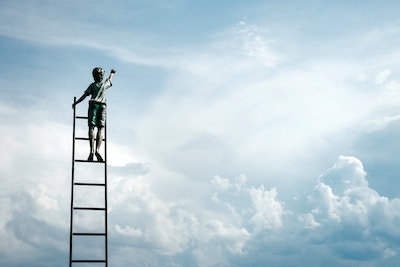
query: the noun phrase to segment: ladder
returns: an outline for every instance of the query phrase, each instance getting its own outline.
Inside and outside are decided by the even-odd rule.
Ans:
[[[90,266],[101,266],[108,267],[108,229],[107,224],[108,222],[107,205],[107,125],[104,127],[103,132],[104,161],[91,161],[75,158],[77,141],[89,141],[89,137],[76,137],[76,120],[87,120],[87,116],[76,116],[76,106],[73,107],[73,138],[72,161],[71,203],[70,216],[70,239],[69,262],[69,267],[80,265],[80,263],[91,263]],[[76,177],[78,174],[77,169],[82,168],[84,169],[89,165],[104,174],[103,178],[96,177],[95,182],[91,179]],[[82,204],[77,202],[78,197],[84,198],[93,191],[100,191],[101,193],[97,195],[97,202],[103,202],[101,206],[90,203]],[[86,218],[86,222],[97,222],[96,226],[84,224]],[[76,101],[76,97],[74,97],[74,104]]]

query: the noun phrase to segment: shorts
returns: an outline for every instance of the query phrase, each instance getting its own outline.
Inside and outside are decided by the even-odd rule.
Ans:
[[[106,104],[92,101],[89,101],[88,116],[88,126],[91,126],[104,127],[106,122]]]

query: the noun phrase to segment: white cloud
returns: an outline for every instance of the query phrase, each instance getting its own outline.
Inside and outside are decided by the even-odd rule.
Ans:
[[[239,228],[232,226],[226,225],[222,222],[217,220],[211,220],[208,224],[213,233],[212,238],[214,240],[218,240],[218,243],[225,243],[226,247],[228,251],[234,254],[241,254],[243,253],[248,239],[250,235],[248,231],[244,228]],[[206,241],[209,242],[209,240]]]
[[[400,27],[396,24],[398,23],[389,23],[391,24],[387,24],[380,26],[376,26],[376,24],[373,28],[366,32],[364,36],[366,41],[373,42],[378,42],[397,34],[400,30]]]
[[[379,195],[376,191],[369,187],[366,177],[366,173],[361,162],[357,158],[340,156],[334,166],[320,177],[320,181],[315,187],[312,195],[309,196],[309,201],[312,208],[312,212],[309,216],[313,216],[317,225],[313,234],[318,241],[324,243],[343,258],[363,259],[384,258],[391,257],[397,254],[398,246],[392,243],[392,240],[398,237],[400,233],[392,227],[400,217],[400,213],[398,209],[400,202],[398,198],[391,200]]]
[[[209,200],[202,200],[203,204],[186,202],[186,204],[168,200],[163,200],[152,192],[152,186],[148,177],[120,178],[110,193],[112,200],[110,218],[111,227],[123,242],[128,246],[137,248],[144,245],[155,254],[171,256],[187,252],[194,244],[198,244],[194,251],[196,257],[205,254],[208,248],[214,247],[219,259],[211,261],[203,259],[198,259],[198,265],[213,266],[213,261],[217,264],[228,262],[230,255],[246,255],[247,245],[253,236],[263,231],[272,231],[282,226],[282,214],[284,210],[282,204],[277,199],[276,189],[266,190],[261,186],[257,188],[248,186],[244,176],[240,176],[235,179],[230,179],[216,176],[210,181],[216,191],[210,196]],[[199,204],[211,205],[208,210],[196,209]]]
[[[214,186],[219,190],[224,191],[229,190],[233,185],[231,184],[229,179],[220,177],[221,176],[214,176],[212,180],[211,181]]]
[[[97,50],[116,58],[122,61],[145,66],[159,66],[168,67],[172,65],[173,60],[171,59],[173,52],[164,50],[164,48],[155,48],[148,45],[149,40],[153,39],[151,32],[130,28],[128,34],[124,31],[116,31],[112,23],[93,23],[93,20],[101,21],[101,14],[105,11],[101,7],[83,3],[59,3],[55,4],[50,1],[47,4],[42,3],[38,4],[34,2],[21,4],[16,2],[3,4],[0,13],[0,33],[1,35],[31,43],[53,47],[70,47],[87,48],[91,50]],[[121,10],[115,14],[122,17]],[[112,6],[106,11],[112,13]],[[76,18],[81,16],[81,20]],[[118,39],[118,45],[115,44]]]
[[[386,69],[382,71],[377,74],[375,78],[375,82],[377,85],[381,85],[385,83],[392,72],[390,69]]]
[[[303,214],[299,215],[298,220],[299,222],[303,224],[306,229],[314,229],[319,226],[320,226],[320,223],[317,223],[314,218],[314,215],[310,213],[306,214]]]
[[[394,123],[400,120],[400,115],[397,115],[393,116],[387,116],[375,119],[371,119],[371,120],[367,122],[368,129],[371,131],[376,131],[384,129],[384,128],[389,126],[392,123]]]
[[[110,218],[112,215],[111,224],[111,229],[115,229],[117,234],[124,238],[131,244],[139,244],[139,241],[144,243],[150,249],[162,254],[169,255],[181,252],[187,244],[190,233],[195,224],[195,220],[189,212],[184,209],[177,203],[165,203],[153,193],[146,178],[132,178],[118,179],[118,187],[113,187],[110,193],[110,197],[113,201],[110,204]],[[127,237],[133,238],[130,242]]]
[[[336,192],[333,192],[340,195],[343,194],[348,194],[351,190],[355,190],[361,188],[363,189],[368,188],[368,183],[365,178],[366,173],[362,164],[361,161],[356,158],[340,156],[338,160],[331,169],[328,170],[325,174],[321,176],[321,184],[324,183],[328,185]]]
[[[143,236],[143,231],[140,229],[136,229],[128,226],[122,227],[116,223],[115,228],[116,233],[126,236],[134,238],[139,238]]]
[[[281,57],[278,53],[273,51],[271,48],[277,41],[268,36],[268,30],[259,27],[255,25],[247,25],[246,21],[240,21],[238,25],[232,30],[234,36],[238,41],[244,54],[247,56],[252,57],[260,61],[264,64],[269,67],[276,67],[279,61],[281,61]]]
[[[264,229],[270,230],[271,229],[275,229],[281,227],[282,223],[282,216],[284,209],[282,203],[276,200],[277,194],[276,188],[272,188],[272,189],[268,191],[264,189],[264,185],[259,188],[251,188],[247,190],[252,200],[252,205],[254,214],[251,218],[251,221],[254,225],[256,232],[260,231]]]
[[[176,76],[171,76],[163,94],[157,95],[148,110],[135,125],[134,130],[137,135],[137,153],[147,155],[166,167],[189,176],[206,176],[226,172],[230,173],[256,171],[268,180],[274,177],[268,173],[284,172],[293,170],[297,167],[301,169],[300,163],[290,168],[283,168],[288,161],[298,162],[312,156],[314,151],[320,151],[334,146],[339,150],[341,146],[346,147],[359,132],[353,128],[368,119],[374,109],[385,104],[388,99],[376,102],[378,92],[368,93],[346,84],[344,80],[355,78],[357,71],[352,64],[345,66],[339,63],[316,62],[318,66],[301,69],[287,70],[278,75],[270,73],[254,61],[249,60],[244,68],[237,68],[243,57],[237,57],[232,53],[225,59],[225,55],[215,61],[208,61],[211,56],[194,60],[192,64],[203,66],[212,73],[211,77],[202,73],[181,72]],[[233,66],[231,70],[222,66]],[[278,186],[275,181],[268,184]],[[186,58],[194,58],[189,53]],[[186,69],[183,64],[180,69]]]

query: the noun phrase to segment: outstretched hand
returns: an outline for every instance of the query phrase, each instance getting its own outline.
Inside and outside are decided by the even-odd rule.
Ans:
[[[111,72],[113,74],[117,73],[116,72],[115,69],[112,69]]]

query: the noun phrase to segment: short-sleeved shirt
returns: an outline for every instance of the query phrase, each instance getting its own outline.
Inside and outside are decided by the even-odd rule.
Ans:
[[[94,102],[102,103],[106,104],[106,90],[113,85],[108,77],[104,82],[94,82],[91,84],[89,86],[86,90],[85,93],[89,95],[91,95],[91,101],[96,101]]]

